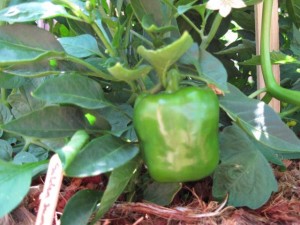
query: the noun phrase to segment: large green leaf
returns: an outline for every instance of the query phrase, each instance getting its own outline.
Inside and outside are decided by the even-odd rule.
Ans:
[[[84,225],[88,224],[89,220],[90,217],[95,209],[97,204],[102,196],[102,192],[93,190],[81,190],[75,194],[67,203],[62,216],[61,219],[61,224],[66,225]]]
[[[250,135],[262,144],[280,153],[291,153],[300,152],[300,142],[292,130],[291,130],[283,123],[281,119],[274,110],[263,102],[255,99],[250,99],[235,87],[233,85],[229,85],[230,94],[229,92],[224,96],[220,98],[220,105],[223,110],[235,121]]]
[[[56,39],[54,35],[47,31],[36,27],[32,25],[18,24],[14,24],[0,27],[0,65],[8,65],[21,63],[33,61],[45,57],[56,56],[60,56],[64,54],[64,50]]]
[[[97,133],[107,129],[110,129],[110,125],[108,123],[103,117],[96,115],[97,122],[95,124],[91,124],[88,120],[84,111],[78,108],[69,106],[49,106],[33,112],[12,121],[1,126],[3,130],[21,135],[32,137],[43,138],[58,138],[71,136],[78,130],[85,130],[89,132],[95,132]]]
[[[94,55],[98,55],[100,56],[102,55],[98,47],[98,45],[96,39],[92,36],[88,34],[85,34],[74,37],[69,37],[59,38],[58,40],[61,44],[67,53],[73,56],[81,58],[90,56]]]
[[[228,90],[227,83],[227,74],[226,70],[221,62],[215,57],[210,53],[202,49],[196,44],[195,44],[191,46],[191,47],[180,59],[181,63],[189,65],[194,65],[194,66],[197,70],[197,71],[200,76],[205,82],[209,84],[213,84],[225,92],[229,91]]]
[[[68,14],[64,7],[60,5],[56,5],[52,3],[50,2],[52,1],[45,1],[43,2],[30,2],[16,5],[5,8],[0,11],[0,21],[4,21],[9,23],[26,22],[34,21],[43,19],[52,18],[60,16],[69,17],[73,17],[69,14]]]
[[[163,206],[168,205],[172,202],[175,196],[182,187],[183,186],[179,183],[163,183],[153,182],[147,186],[143,193],[144,200]]]
[[[31,163],[22,165],[18,165],[0,160],[0,202],[3,204],[0,204],[0,218],[2,217],[14,209],[22,200],[25,196],[29,190],[31,182],[31,178],[39,172],[46,169],[46,162]]]
[[[297,27],[298,29],[300,26],[300,4],[299,0],[287,0],[286,3],[289,15],[290,15],[294,23]]]
[[[65,172],[67,176],[72,176],[79,177],[99,175],[100,174],[111,171],[123,165],[133,158],[138,154],[139,150],[137,145],[123,141],[122,140],[111,135],[104,135],[93,140],[84,147],[76,156],[71,164],[66,168]]]
[[[151,50],[147,49],[143,46],[139,46],[137,50],[138,53],[145,59],[155,68],[159,75],[165,74],[172,64],[173,64],[192,46],[193,42],[193,40],[191,36],[186,32],[184,32],[182,36],[174,42],[162,48],[155,50]]]
[[[111,104],[107,102],[104,98],[104,94],[102,89],[99,83],[87,77],[75,74],[64,74],[63,76],[57,77],[52,78],[47,80],[35,91],[34,90],[33,96],[43,100],[49,103],[68,104],[73,104],[84,108],[91,109],[103,108]]]
[[[228,192],[229,194],[228,204],[232,205],[236,207],[245,206],[254,209],[261,207],[269,198],[272,193],[277,191],[277,183],[271,167],[268,162],[258,149],[251,139],[239,128],[236,126],[231,126],[224,129],[220,136],[221,156],[221,163],[217,168],[214,174],[213,191],[214,198],[223,199]]]
[[[93,221],[94,222],[101,218],[109,209],[122,193],[125,189],[130,180],[134,175],[137,171],[138,165],[139,167],[139,162],[138,158],[135,158],[124,165],[114,170],[113,171],[110,176],[108,184],[101,200],[100,208],[99,208]]]

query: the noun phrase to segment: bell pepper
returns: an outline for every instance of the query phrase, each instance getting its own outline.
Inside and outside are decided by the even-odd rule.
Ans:
[[[218,129],[219,121],[219,108],[218,99],[214,92],[209,88],[185,87],[171,93],[163,92],[153,95],[140,95],[135,103],[133,120],[135,129],[140,143],[142,154],[150,175],[153,179],[159,182],[182,182],[199,180],[211,174],[215,169],[219,161]]]

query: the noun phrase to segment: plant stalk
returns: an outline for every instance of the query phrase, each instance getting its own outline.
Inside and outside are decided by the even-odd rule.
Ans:
[[[210,31],[208,35],[203,37],[200,47],[200,48],[205,49],[207,48],[212,40],[216,34],[222,21],[223,17],[218,13],[215,18]]]
[[[292,108],[283,112],[282,112],[279,114],[281,118],[287,117],[288,116],[294,113],[300,109],[300,106],[296,106]]]
[[[261,57],[261,64],[262,72],[266,87],[268,93],[277,99],[281,101],[300,106],[300,92],[288,89],[281,87],[276,81],[272,69],[272,65],[270,55],[270,34],[271,20],[272,14],[273,0],[264,0],[263,5],[262,25],[261,42],[261,47],[260,51]]]
[[[263,93],[267,91],[267,90],[264,86],[264,88],[259,89],[254,92],[247,97],[254,99],[252,98],[254,98]]]

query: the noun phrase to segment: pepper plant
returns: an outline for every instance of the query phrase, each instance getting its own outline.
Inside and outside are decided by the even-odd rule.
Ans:
[[[282,159],[295,159],[300,157],[300,143],[297,136],[300,104],[297,70],[299,51],[300,2],[295,0],[280,0],[280,17],[281,51],[269,52],[270,35],[269,30],[273,0],[264,0],[261,56],[255,55],[254,24],[254,5],[262,1],[256,0],[224,1],[220,0],[125,0],[12,0],[1,2],[0,21],[0,85],[1,91],[0,114],[0,199],[0,217],[10,212],[22,201],[30,187],[31,180],[45,172],[49,158],[53,153],[58,153],[64,167],[64,176],[83,177],[104,174],[109,178],[105,192],[80,190],[69,202],[61,219],[63,224],[74,224],[75,220],[87,223],[93,214],[92,224],[103,216],[123,193],[129,202],[140,198],[160,204],[168,205],[180,189],[182,182],[199,180],[207,176],[213,177],[212,193],[215,199],[222,200],[228,194],[228,205],[245,206],[255,209],[263,205],[277,189],[277,183],[270,163],[285,169]],[[258,91],[252,81],[256,79],[255,66],[261,64],[267,88]],[[282,74],[281,86],[274,81],[271,64],[281,64]],[[282,111],[279,115],[266,104],[273,96],[281,101]],[[262,92],[267,92],[262,100],[253,99]],[[134,195],[139,187],[147,187],[138,195]]]

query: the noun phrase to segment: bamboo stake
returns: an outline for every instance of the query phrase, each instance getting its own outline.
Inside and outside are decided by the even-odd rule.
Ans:
[[[272,17],[271,32],[271,40],[270,47],[271,51],[275,50],[279,50],[279,30],[278,9],[278,0],[274,0],[273,7]],[[260,55],[260,47],[261,39],[260,41],[261,33],[262,15],[262,11],[263,3],[260,3],[255,5],[255,16],[256,38],[256,49],[257,55]],[[258,89],[265,87],[265,85],[262,74],[261,66],[257,66],[257,77]],[[269,104],[276,112],[280,112],[280,101],[277,100],[273,98]],[[273,65],[273,71],[275,78],[277,82],[280,82],[280,69],[279,65]],[[262,94],[258,97],[262,98]]]

